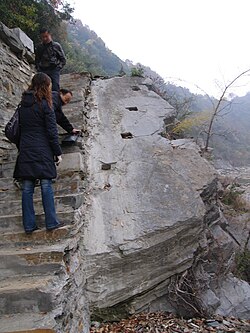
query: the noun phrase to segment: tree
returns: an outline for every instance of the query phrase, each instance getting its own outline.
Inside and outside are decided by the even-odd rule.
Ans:
[[[2,22],[10,28],[19,27],[25,32],[29,31],[31,34],[38,29],[38,9],[37,3],[33,0],[21,0],[23,1],[15,0],[10,1],[8,0],[1,0],[0,5],[0,21]]]
[[[152,89],[172,106],[173,106],[176,112],[176,116],[177,120],[181,121],[187,117],[192,114],[192,105],[194,101],[194,95],[190,94],[189,90],[183,87],[178,87],[169,82],[165,82],[161,77],[157,77],[153,78],[151,77],[152,82],[153,80],[153,85]]]
[[[225,86],[212,113],[212,115],[209,122],[208,128],[206,132],[206,140],[205,144],[204,151],[208,151],[210,140],[213,134],[212,131],[215,119],[225,110],[229,109],[231,104],[231,101],[226,99],[226,95],[228,92],[229,88],[233,86],[235,82],[245,75],[249,72],[250,72],[250,69],[246,69],[248,70],[243,71],[227,84]]]
[[[36,43],[39,39],[39,30],[46,25],[56,36],[60,25],[63,21],[72,19],[72,14],[74,9],[70,6],[68,2],[64,1],[54,0],[10,0],[1,0],[0,5],[0,21],[2,22],[10,28],[19,27]]]

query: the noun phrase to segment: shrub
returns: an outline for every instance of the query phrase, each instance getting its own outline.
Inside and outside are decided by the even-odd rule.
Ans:
[[[246,249],[242,252],[237,254],[235,259],[236,263],[236,265],[235,274],[240,278],[250,283],[250,251],[247,249]]]
[[[131,70],[131,76],[143,77],[144,71],[144,69],[140,66],[136,67],[133,67]]]
[[[236,184],[233,184],[227,188],[224,192],[221,199],[222,203],[223,203],[228,206],[231,206],[235,211],[242,212],[247,210],[246,206],[246,202],[244,200],[241,196],[241,195],[243,192],[238,189]]]

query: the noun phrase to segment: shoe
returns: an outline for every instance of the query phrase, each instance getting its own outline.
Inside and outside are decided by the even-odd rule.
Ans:
[[[65,226],[65,223],[62,222],[60,223],[54,227],[52,228],[47,228],[47,231],[52,231],[56,229],[58,229]]]
[[[41,229],[38,227],[35,228],[31,230],[26,230],[28,231],[25,230],[26,235],[29,235],[33,233],[34,231],[39,230]]]

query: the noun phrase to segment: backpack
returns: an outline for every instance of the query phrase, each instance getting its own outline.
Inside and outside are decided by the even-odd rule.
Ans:
[[[19,144],[20,136],[20,126],[19,111],[21,106],[19,104],[13,115],[6,125],[5,128],[5,135],[9,141],[17,145]]]

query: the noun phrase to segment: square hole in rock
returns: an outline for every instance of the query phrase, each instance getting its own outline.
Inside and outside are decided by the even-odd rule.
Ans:
[[[132,133],[130,132],[123,132],[125,133],[121,133],[121,137],[124,139],[132,139],[133,137]]]
[[[140,87],[136,86],[132,86],[132,90],[135,91],[140,91],[141,90]]]
[[[101,169],[104,170],[110,170],[111,168],[111,164],[109,163],[102,163]]]
[[[138,108],[136,107],[126,107],[127,110],[132,111],[138,111]]]

